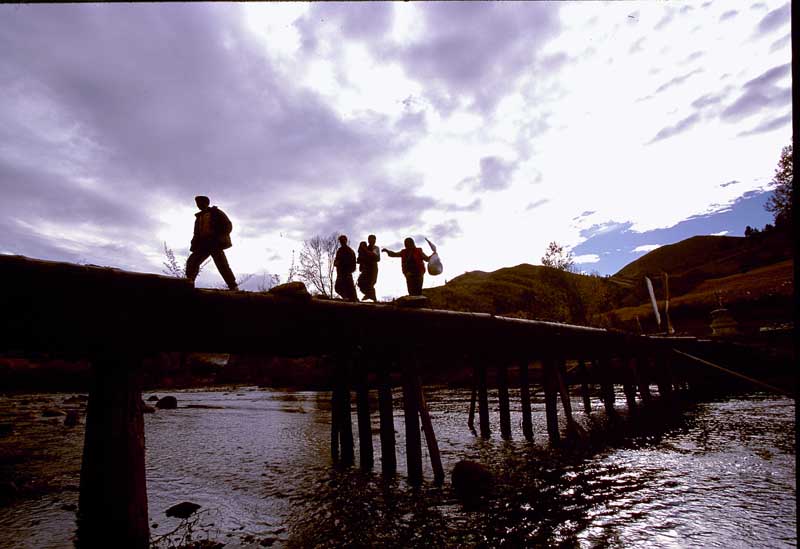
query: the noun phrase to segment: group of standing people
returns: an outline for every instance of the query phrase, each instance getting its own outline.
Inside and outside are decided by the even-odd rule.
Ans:
[[[408,295],[421,296],[425,269],[425,263],[431,259],[410,237],[404,240],[404,248],[399,252],[378,248],[375,235],[369,235],[367,241],[360,242],[357,255],[349,245],[346,235],[340,235],[339,240],[340,246],[335,255],[334,264],[336,271],[336,278],[334,289],[344,300],[357,301],[356,284],[364,296],[361,300],[371,300],[377,302],[375,287],[378,275],[378,264],[381,258],[381,252],[385,252],[388,256],[401,258],[401,267],[407,283]],[[224,250],[232,246],[230,235],[232,228],[232,223],[222,210],[210,205],[210,199],[206,196],[196,196],[195,201],[199,210],[195,215],[194,232],[190,247],[191,253],[187,260],[185,273],[187,278],[193,282],[196,278],[202,264],[210,255],[230,290],[238,290],[237,281],[228,263]],[[355,284],[353,274],[358,266],[360,273]]]
[[[385,248],[379,250],[376,244],[376,235],[369,235],[367,241],[360,242],[357,255],[348,244],[348,238],[342,234],[339,238],[340,245],[334,260],[334,266],[336,270],[336,279],[333,290],[345,300],[350,301],[358,301],[356,290],[356,284],[353,280],[353,274],[358,266],[360,272],[357,282],[358,288],[365,296],[361,299],[377,301],[375,290],[381,251],[386,253],[390,257],[401,257],[401,267],[406,280],[409,295],[417,296],[422,295],[422,288],[425,270],[424,262],[430,260],[429,256],[416,246],[412,238],[406,238],[404,242],[404,249],[398,252],[392,251]]]

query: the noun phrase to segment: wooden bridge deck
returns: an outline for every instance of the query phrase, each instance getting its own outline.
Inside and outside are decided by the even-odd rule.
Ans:
[[[487,314],[400,307],[389,304],[365,304],[258,293],[200,290],[185,280],[100,267],[41,261],[18,256],[0,256],[0,353],[56,352],[90,357],[95,375],[87,412],[79,513],[79,544],[89,547],[101,542],[102,529],[111,524],[130,547],[148,547],[149,534],[144,461],[144,433],[139,372],[143,357],[151,353],[173,351],[260,353],[289,356],[332,355],[333,372],[331,448],[334,460],[347,466],[354,462],[351,386],[355,388],[359,438],[359,462],[365,470],[374,466],[368,398],[368,374],[372,373],[379,392],[381,463],[383,474],[394,474],[396,465],[390,370],[401,371],[409,482],[422,483],[421,424],[437,483],[444,479],[433,427],[428,414],[419,375],[422,368],[473,368],[475,384],[470,424],[476,408],[481,436],[490,437],[487,370],[494,369],[500,410],[500,433],[503,438],[512,438],[509,410],[508,367],[518,367],[524,438],[532,441],[529,364],[538,361],[542,366],[537,380],[544,388],[549,441],[555,444],[561,439],[557,404],[560,397],[568,430],[575,426],[569,392],[570,383],[579,385],[587,414],[589,384],[598,383],[606,413],[614,414],[614,384],[622,384],[629,409],[652,399],[650,384],[657,384],[660,398],[669,398],[683,381],[680,368],[670,366],[671,349],[691,350],[707,343],[691,338],[655,338],[558,323],[505,318]],[[567,375],[565,365],[567,359],[579,361],[574,373]]]

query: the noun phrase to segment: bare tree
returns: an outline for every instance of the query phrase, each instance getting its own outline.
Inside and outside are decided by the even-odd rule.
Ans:
[[[295,261],[295,250],[292,250],[292,258],[287,277],[287,282],[293,282],[298,276],[298,272]]]
[[[280,284],[280,276],[276,274],[263,273],[257,285],[257,291],[263,293],[268,292],[272,288]]]
[[[572,271],[574,263],[574,258],[572,252],[566,249],[554,241],[549,244],[544,256],[541,259],[542,265],[565,271]]]
[[[318,294],[322,294],[333,298],[334,275],[335,271],[334,264],[335,255],[338,248],[338,233],[334,232],[327,236],[316,235],[310,239],[303,242],[303,247],[299,256],[300,266],[296,273],[297,277]]]

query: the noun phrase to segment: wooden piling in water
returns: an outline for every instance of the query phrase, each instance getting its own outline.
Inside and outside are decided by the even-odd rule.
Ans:
[[[673,396],[672,381],[672,377],[666,357],[662,354],[656,356],[655,360],[656,368],[656,377],[659,394],[660,399],[666,401],[671,400]]]
[[[381,455],[381,467],[383,475],[389,477],[396,474],[395,432],[393,417],[393,408],[392,391],[388,366],[379,363],[377,372],[378,384]]]
[[[529,363],[528,359],[524,357],[519,360],[519,374],[522,414],[522,424],[524,437],[529,441],[533,439],[533,433],[529,379]]]
[[[421,382],[417,376],[416,383],[418,393],[420,417],[423,431],[424,432],[430,460],[434,476],[434,481],[437,485],[441,485],[444,481],[445,476],[441,460],[441,456],[430,416]]]
[[[612,377],[609,360],[607,357],[600,357],[597,361],[598,371],[601,381],[601,396],[606,413],[610,416],[616,413],[614,408],[615,400],[615,396]]]
[[[476,404],[477,392],[477,373],[476,369],[473,369],[472,380],[472,387],[468,419],[467,423],[470,430],[474,433],[475,431],[474,421]]]
[[[511,428],[510,409],[508,385],[508,380],[507,365],[504,363],[500,363],[497,368],[498,397],[499,401],[500,422],[501,436],[505,440],[511,440]]]
[[[149,529],[145,469],[145,444],[142,412],[140,359],[113,359],[103,358],[94,360],[92,367],[92,384],[89,395],[81,472],[76,547],[91,548],[112,545],[128,548],[149,548]],[[114,532],[113,544],[107,536],[107,532]]]
[[[369,404],[369,393],[367,363],[363,361],[359,361],[356,372],[357,377],[356,382],[356,397],[357,419],[359,438],[359,450],[360,466],[362,470],[368,470],[372,468],[374,464],[374,459],[372,439],[372,431],[371,418]]]
[[[487,372],[485,364],[482,362],[476,366],[476,375],[478,383],[478,401],[479,413],[480,435],[483,438],[489,438],[491,433],[490,429],[489,418],[488,393],[487,384]]]
[[[581,394],[585,415],[591,415],[591,407],[590,394],[588,382],[588,374],[585,361],[582,357],[579,361],[578,370],[578,374],[581,381]]]
[[[633,358],[629,356],[623,356],[621,360],[622,361],[623,389],[625,395],[628,408],[631,411],[637,409],[636,392],[636,387],[634,378],[633,363]]]
[[[558,398],[557,393],[557,385],[555,360],[551,358],[547,358],[542,362],[543,368],[543,378],[542,382],[544,390],[545,396],[546,420],[549,439],[552,445],[557,445],[560,441],[560,436],[558,422],[557,402]]]
[[[335,370],[335,382],[334,391],[336,394],[334,399],[336,410],[336,420],[339,437],[340,453],[340,464],[346,466],[351,466],[354,462],[354,443],[352,427],[351,410],[351,401],[349,375],[350,357],[338,357]]]
[[[564,360],[561,359],[555,362],[555,368],[554,372],[557,383],[558,390],[561,398],[566,420],[568,424],[574,423],[574,421],[568,387],[566,383],[566,369]]]
[[[422,462],[419,411],[419,392],[416,386],[416,375],[409,364],[404,364],[403,371],[403,397],[407,463],[409,484],[418,485],[422,483]]]
[[[650,367],[649,358],[643,355],[641,355],[636,357],[634,365],[634,373],[641,398],[644,403],[649,403],[652,399],[649,386],[650,380]]]

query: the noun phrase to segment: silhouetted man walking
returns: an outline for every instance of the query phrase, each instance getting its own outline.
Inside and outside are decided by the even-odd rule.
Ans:
[[[382,251],[386,252],[390,257],[400,257],[402,270],[406,279],[408,294],[412,296],[421,296],[425,270],[424,261],[431,259],[420,248],[416,247],[413,239],[409,237],[404,240],[404,249],[399,252],[395,252],[384,248]]]
[[[358,285],[364,296],[363,300],[371,299],[377,303],[375,287],[378,274],[378,263],[380,260],[380,250],[376,244],[376,236],[372,234],[368,236],[368,243],[365,243],[364,250],[359,247],[358,262],[361,274],[358,278]]]
[[[339,238],[340,247],[337,251],[334,261],[334,265],[337,273],[334,289],[342,298],[348,301],[357,301],[357,296],[352,274],[356,268],[356,259],[355,252],[347,244],[348,241],[346,235],[340,235]]]
[[[230,235],[233,225],[223,211],[214,206],[209,208],[210,200],[207,196],[195,196],[195,203],[200,210],[196,215],[194,227],[194,232],[190,247],[191,253],[187,260],[186,267],[186,275],[188,279],[194,282],[199,272],[200,266],[210,255],[230,290],[238,290],[236,279],[229,266],[224,250],[232,246]]]

